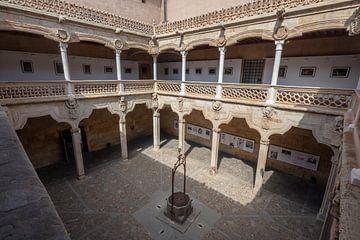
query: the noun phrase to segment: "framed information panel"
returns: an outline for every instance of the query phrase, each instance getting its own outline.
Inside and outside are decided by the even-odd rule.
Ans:
[[[278,160],[290,164],[298,166],[315,171],[317,171],[320,158],[319,156],[314,155],[298,151],[280,147],[274,145],[270,145],[268,154],[268,158],[271,159]]]
[[[242,150],[250,152],[254,152],[255,145],[255,141],[248,139],[247,139],[240,137],[225,133],[221,133],[221,137],[220,142],[221,143],[225,145],[231,146]]]
[[[187,128],[186,129],[187,133],[193,135],[206,139],[210,140],[210,129],[205,128],[190,124],[187,124]]]

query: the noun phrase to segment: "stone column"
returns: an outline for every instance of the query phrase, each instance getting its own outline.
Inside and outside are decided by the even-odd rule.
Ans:
[[[116,66],[117,76],[117,80],[121,81],[122,79],[122,75],[121,71],[122,73],[121,60],[121,52],[123,52],[119,49],[117,49],[115,50],[116,60]],[[120,82],[120,86],[119,89],[120,93],[123,93],[124,92],[124,88],[123,83]]]
[[[271,104],[273,104],[275,100],[275,88],[273,87],[277,86],[279,71],[281,61],[281,57],[284,43],[284,40],[278,40],[280,41],[275,41],[275,45],[276,45],[274,62],[272,76],[271,82],[271,86],[269,90],[269,94],[267,102]]]
[[[158,111],[154,111],[153,116],[153,146],[154,150],[159,150],[160,148],[160,113]]]
[[[185,94],[185,88],[186,72],[186,61],[187,51],[180,51],[182,58],[182,64],[181,81],[182,81],[181,84],[181,89],[180,94],[183,95]]]
[[[73,128],[71,129],[72,139],[73,149],[74,153],[76,168],[77,173],[77,177],[78,179],[82,179],[85,176],[83,159],[82,152],[82,147],[81,130],[78,128]]]
[[[220,134],[221,129],[219,128],[214,128],[212,131],[212,139],[211,158],[211,166],[210,173],[211,175],[215,175],[217,173],[218,165],[219,146]]]
[[[157,55],[152,55],[153,59],[153,79],[156,80],[157,80]]]
[[[126,128],[126,122],[125,117],[120,117],[119,124],[120,139],[121,151],[121,157],[123,161],[127,161],[128,159],[127,139]]]
[[[71,80],[69,68],[68,58],[67,56],[67,52],[68,44],[63,42],[60,42],[59,44],[61,57],[62,61],[63,68],[65,80],[67,81],[67,93],[68,95],[73,94],[73,93],[70,80]]]
[[[185,153],[185,140],[186,128],[186,124],[185,119],[181,118],[179,120],[179,148],[181,148],[181,153]]]
[[[324,220],[329,207],[330,206],[331,194],[333,191],[338,169],[339,157],[340,152],[337,150],[336,154],[333,156],[331,160],[332,164],[327,183],[325,192],[323,198],[322,204],[317,215],[317,218],[321,220]]]
[[[255,194],[261,189],[263,182],[263,178],[265,173],[265,169],[267,157],[267,155],[269,147],[269,140],[267,139],[261,139],[260,141],[260,145],[258,157],[257,162],[255,177],[255,182],[253,191]]]
[[[221,97],[222,88],[221,84],[223,83],[224,67],[224,63],[225,57],[226,48],[224,47],[220,47],[218,48],[220,53],[219,65],[218,82],[217,88],[216,91],[216,98],[220,99]]]
[[[356,89],[359,90],[360,90],[360,75],[359,78],[358,83]]]

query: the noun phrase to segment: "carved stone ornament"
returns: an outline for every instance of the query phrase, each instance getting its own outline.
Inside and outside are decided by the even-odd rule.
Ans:
[[[341,133],[343,132],[343,119],[344,121],[343,117],[339,116],[335,118],[333,127],[334,131]]]
[[[179,97],[178,100],[178,106],[179,112],[182,112],[183,111],[184,99],[183,97]]]
[[[274,108],[270,107],[265,107],[263,110],[263,117],[267,119],[271,119],[275,114],[276,116],[276,112]]]
[[[286,39],[286,38],[288,35],[288,31],[287,27],[283,26],[279,26],[275,31],[273,35],[273,38],[276,40],[282,40]]]
[[[68,32],[64,30],[61,29],[57,30],[56,35],[56,36],[60,42],[68,42],[70,39],[70,34],[68,34]]]
[[[79,115],[78,110],[78,103],[74,95],[69,95],[67,100],[65,101],[65,105],[68,109],[69,111],[69,115],[70,119],[77,119]]]
[[[116,41],[115,39],[113,43],[115,48],[115,49],[119,49],[120,51],[124,46],[124,44],[122,40],[118,39],[116,39]]]
[[[349,34],[350,36],[360,34],[360,7],[357,11],[357,14],[354,19],[351,23],[350,25]]]
[[[59,15],[59,20],[58,18],[59,22],[60,23],[65,23],[67,19],[66,16],[62,15]]]
[[[127,108],[127,103],[125,99],[125,97],[121,97],[120,100],[119,104],[119,108],[121,112],[126,112]]]
[[[158,97],[156,93],[153,93],[152,96],[152,107],[154,110],[158,109],[159,105],[158,101]]]
[[[214,103],[213,101],[212,108],[214,111],[220,111],[222,108],[222,103],[219,101],[215,101]]]
[[[224,47],[226,45],[227,41],[225,37],[226,36],[220,36],[216,41],[217,48],[218,47]]]
[[[116,28],[115,31],[116,34],[120,34],[123,30],[120,28]]]
[[[283,8],[279,10],[277,10],[276,15],[278,20],[282,21],[284,19],[286,12],[287,11]]]
[[[149,43],[149,47],[148,51],[150,55],[158,55],[159,53],[159,48],[157,42],[158,41],[154,38],[150,39]]]

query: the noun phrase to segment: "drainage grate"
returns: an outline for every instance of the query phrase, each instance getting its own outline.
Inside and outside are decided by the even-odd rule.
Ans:
[[[197,226],[200,228],[203,228],[204,227],[200,222]]]
[[[161,235],[165,233],[165,230],[163,229],[159,231],[160,236]]]

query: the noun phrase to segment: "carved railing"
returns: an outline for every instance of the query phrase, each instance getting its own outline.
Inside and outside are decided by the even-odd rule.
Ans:
[[[43,101],[47,101],[63,99],[67,97],[67,91],[79,98],[84,97],[102,97],[118,95],[147,94],[156,93],[160,94],[180,96],[181,85],[180,81],[127,80],[125,81],[109,80],[93,80],[89,81],[80,80],[71,82],[63,81],[29,82],[0,82],[0,102],[4,104]],[[346,110],[354,106],[354,90],[338,89],[325,89],[321,88],[297,87],[278,86],[274,87],[275,95],[274,101],[275,106],[292,108],[293,106],[317,109],[321,109],[332,112],[328,109]],[[215,98],[229,102],[243,102],[247,104],[270,104],[268,93],[272,87],[265,85],[243,84],[223,84],[219,85],[214,83],[200,82],[184,82],[185,92],[182,96],[194,97],[214,100]],[[221,95],[216,96],[217,90],[221,90]]]
[[[66,83],[62,81],[54,81],[50,82],[48,81],[46,82],[0,82],[0,100],[11,99],[27,99],[31,98],[52,97],[57,97],[66,96]]]
[[[256,1],[252,1],[252,2],[216,11],[211,12],[190,18],[172,22],[166,22],[155,26],[155,34],[163,34],[172,33],[178,31],[182,31],[210,26],[213,25],[217,25],[238,20],[243,18],[250,17],[256,15],[260,15],[272,13],[276,13],[278,10],[285,9],[289,9],[301,6],[304,6],[316,3],[323,2],[324,0],[260,0]]]
[[[222,98],[226,99],[237,100],[242,100],[259,101],[263,102],[266,101],[268,92],[268,86],[264,85],[257,85],[253,84],[251,85],[227,84],[223,84],[222,91]]]
[[[337,89],[336,90],[330,89],[319,89],[313,88],[295,87],[276,87],[276,98],[275,102],[278,103],[291,104],[308,106],[327,107],[342,109],[347,109],[351,107],[354,95],[354,91]]]
[[[185,94],[188,95],[196,96],[201,97],[215,97],[216,93],[216,88],[217,88],[216,84],[212,84],[210,83],[206,84],[200,83],[185,83]]]
[[[125,93],[129,94],[138,93],[153,93],[154,91],[154,81],[152,80],[148,80],[142,81],[144,80],[138,81],[131,80],[129,81],[121,81],[124,85],[124,89]]]
[[[161,82],[157,82],[156,84],[157,88],[157,92],[160,93],[172,94],[176,94],[176,95],[180,93],[181,87],[181,86],[180,82],[163,81]]]
[[[120,89],[119,88],[119,81],[85,81],[82,80],[78,81],[72,81],[75,95],[84,95],[82,96],[91,95],[95,95],[114,94],[118,94]]]
[[[94,9],[87,7],[64,1],[60,0],[0,0],[0,3],[19,8],[33,10],[37,10],[50,15],[64,16],[65,18],[83,21],[93,24],[99,24],[113,27],[141,33],[149,35],[153,34],[153,26],[149,24],[143,22],[130,19],[116,15],[112,13]]]

